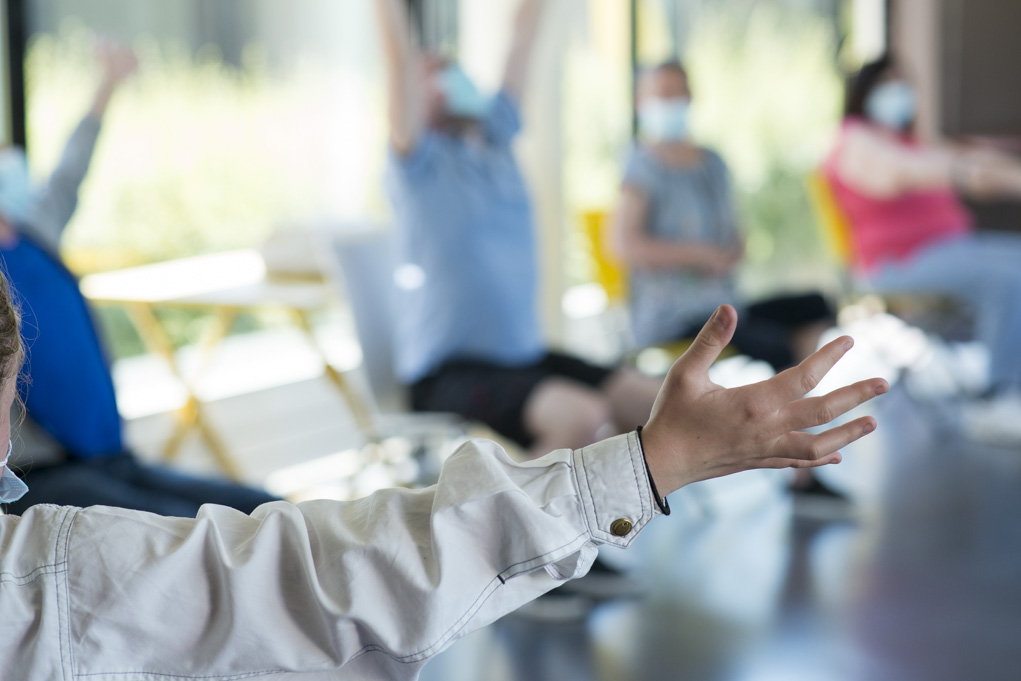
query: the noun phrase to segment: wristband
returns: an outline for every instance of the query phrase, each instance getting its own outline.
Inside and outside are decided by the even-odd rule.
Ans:
[[[645,463],[648,477],[652,493],[663,515],[670,515],[671,511],[668,500],[664,497],[660,496],[645,457],[644,447],[641,434],[643,426],[638,426],[636,432],[639,445],[642,456]]]

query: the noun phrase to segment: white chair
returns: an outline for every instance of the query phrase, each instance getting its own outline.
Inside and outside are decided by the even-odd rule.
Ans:
[[[396,288],[395,277],[398,267],[392,241],[392,232],[378,227],[330,229],[327,246],[322,251],[328,255],[327,274],[342,288],[352,314],[363,357],[363,368],[374,404],[376,431],[379,438],[398,437],[407,439],[412,445],[420,464],[428,471],[437,471],[439,465],[455,444],[467,438],[468,423],[460,416],[446,413],[410,413],[406,388],[398,379],[394,364],[394,346],[396,310]]]

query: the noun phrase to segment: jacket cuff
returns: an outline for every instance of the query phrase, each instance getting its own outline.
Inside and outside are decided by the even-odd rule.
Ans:
[[[651,519],[661,514],[654,501],[648,474],[636,433],[632,432],[612,438],[573,452],[574,472],[588,532],[594,541],[626,548]]]

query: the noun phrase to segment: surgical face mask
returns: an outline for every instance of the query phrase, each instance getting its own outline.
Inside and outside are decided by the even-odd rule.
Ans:
[[[683,141],[690,138],[690,100],[686,98],[672,98],[670,99],[652,99],[645,102],[641,105],[638,112],[639,128],[642,137],[651,142],[660,142]]]
[[[27,163],[24,152],[17,148],[9,147],[0,152],[0,213],[8,222],[17,223],[25,221],[32,206],[33,193]]]
[[[13,450],[13,444],[9,440],[9,446],[6,457],[0,464],[0,503],[10,503],[19,500],[28,490],[27,485],[10,470],[7,465]]]
[[[476,86],[458,65],[451,65],[444,69],[438,76],[439,87],[444,96],[446,112],[452,116],[479,119],[485,116],[491,105],[491,98],[481,93]]]
[[[917,109],[917,100],[913,88],[907,83],[903,81],[891,81],[878,85],[868,97],[865,103],[865,112],[870,119],[880,124],[899,130],[905,130],[916,117]]]

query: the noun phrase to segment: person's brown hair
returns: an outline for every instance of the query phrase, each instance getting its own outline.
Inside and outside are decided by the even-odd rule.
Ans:
[[[0,270],[0,388],[6,386],[8,380],[12,380],[20,372],[24,356],[24,351],[20,331],[20,314],[13,298],[12,291],[5,273]]]
[[[846,88],[844,116],[868,117],[865,110],[868,97],[880,83],[883,76],[888,71],[898,66],[892,55],[887,53],[876,60],[866,64],[848,79]]]

